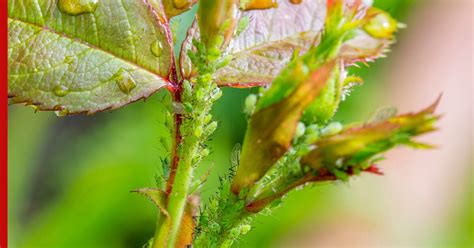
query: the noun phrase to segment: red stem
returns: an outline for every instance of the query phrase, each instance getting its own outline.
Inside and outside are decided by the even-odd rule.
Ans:
[[[180,114],[175,114],[174,117],[174,139],[171,156],[172,158],[170,166],[170,171],[166,187],[166,194],[170,194],[172,190],[172,184],[173,186],[175,176],[179,161],[178,147],[181,142],[182,138],[180,131],[180,129],[182,122],[183,116]],[[182,82],[180,82],[173,95],[173,100],[176,102],[181,102]]]
[[[291,183],[284,189],[278,192],[271,196],[262,198],[249,203],[246,206],[246,211],[256,213],[260,211],[266,206],[275,200],[281,197],[286,194],[293,189],[297,187],[305,184],[311,182],[317,182],[334,181],[339,179],[333,174],[326,169],[323,168],[319,170],[317,177],[310,173],[306,174],[301,178]],[[372,165],[362,171],[380,175],[384,175],[376,165]],[[355,174],[352,168],[348,168],[346,172],[351,176]]]
[[[165,15],[164,17],[157,14],[157,12],[153,10],[153,12],[158,19],[158,23],[163,23],[163,28],[164,26],[167,41],[171,47],[171,65],[170,70],[168,76],[168,80],[171,84],[167,87],[172,95],[172,100],[175,102],[182,102],[182,80],[179,79],[178,74],[176,67],[176,59],[174,53],[174,47],[172,34],[169,23],[168,19]],[[182,115],[175,113],[174,116],[174,140],[172,146],[170,172],[167,183],[166,188],[166,193],[168,194],[171,192],[179,160],[178,149],[180,143],[182,139],[180,129],[182,122]],[[148,0],[143,0],[150,6],[151,6],[148,2]]]

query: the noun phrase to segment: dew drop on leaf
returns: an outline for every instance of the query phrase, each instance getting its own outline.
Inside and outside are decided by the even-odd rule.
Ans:
[[[161,56],[163,48],[163,46],[159,40],[155,40],[157,41],[154,41],[151,45],[150,49],[153,55],[157,57]]]
[[[59,97],[63,97],[70,93],[68,88],[66,86],[62,85],[57,85],[57,86],[53,88],[53,94]]]
[[[278,4],[276,0],[250,0],[245,2],[244,6],[242,6],[242,10],[255,10],[259,9],[260,10],[265,9],[274,8],[278,7]]]
[[[173,6],[178,9],[181,9],[186,8],[190,5],[190,1],[188,0],[173,0]]]
[[[58,0],[58,7],[60,11],[66,14],[75,16],[87,13],[91,13],[94,12],[97,7],[98,0]]]
[[[290,0],[290,3],[295,4],[301,4],[303,0]]]
[[[113,79],[119,88],[121,92],[125,93],[126,94],[130,94],[131,91],[136,87],[136,83],[130,75],[125,70],[121,68],[117,72],[113,77]]]

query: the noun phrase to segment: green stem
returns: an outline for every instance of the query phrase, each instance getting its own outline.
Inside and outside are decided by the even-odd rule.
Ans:
[[[181,140],[174,155],[177,156],[176,161],[178,161],[173,178],[169,178],[170,189],[167,200],[167,211],[168,215],[163,223],[158,222],[155,236],[156,240],[153,245],[153,248],[164,247],[175,247],[176,242],[179,238],[181,221],[185,210],[188,197],[190,193],[190,186],[192,183],[194,169],[207,154],[206,149],[202,145],[217,126],[217,122],[211,122],[209,113],[212,108],[212,104],[219,96],[215,94],[220,91],[216,84],[211,81],[210,77],[206,76],[202,77],[200,76],[192,89],[185,90],[184,94],[189,96],[183,98],[183,104],[187,104],[191,106],[184,115],[182,124],[179,129]]]
[[[153,241],[152,248],[159,248],[166,247],[168,232],[169,232],[169,228],[165,228],[165,226],[169,226],[170,222],[169,218],[168,218],[160,212],[158,215],[157,220],[155,232],[153,239]]]
[[[193,170],[194,168],[192,164],[193,156],[196,152],[199,144],[198,140],[192,139],[192,141],[188,143],[189,142],[184,141],[183,146],[183,153],[181,153],[180,161],[178,165],[172,189],[168,199],[168,206],[167,206],[171,223],[168,239],[168,244],[173,248],[176,241],[178,233],[185,208],[187,199],[189,194],[189,187],[191,183],[193,175]]]

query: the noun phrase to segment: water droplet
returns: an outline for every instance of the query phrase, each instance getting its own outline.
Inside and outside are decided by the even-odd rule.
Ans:
[[[87,13],[91,13],[94,12],[97,7],[98,0],[58,0],[58,7],[60,11],[66,14],[75,16]]]
[[[242,10],[254,10],[258,9],[260,10],[265,9],[274,8],[278,7],[278,4],[276,0],[249,0],[251,1],[247,1],[245,5],[242,8]]]
[[[116,83],[120,90],[122,92],[126,94],[130,94],[131,91],[136,87],[136,83],[130,75],[122,68],[118,70],[118,71],[113,77],[113,79]]]
[[[186,0],[173,0],[173,6],[178,9],[182,9],[187,8],[190,6],[191,2],[192,1]]]
[[[302,0],[290,0],[290,3],[295,4],[301,4],[302,2]]]
[[[73,61],[74,63],[75,57],[76,56],[66,56],[64,60],[64,63],[69,64],[71,64]]]
[[[70,93],[68,88],[66,86],[62,85],[57,85],[57,86],[53,88],[53,94],[59,97],[63,97]]]
[[[158,40],[157,40],[152,43],[150,48],[153,55],[157,57],[161,56],[163,49],[162,43]]]

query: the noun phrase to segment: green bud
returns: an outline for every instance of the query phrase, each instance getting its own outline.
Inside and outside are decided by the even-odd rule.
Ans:
[[[226,46],[232,37],[237,21],[238,12],[236,0],[222,0],[218,1],[214,0],[201,0],[199,5],[198,14],[198,18],[201,36],[201,39],[207,48],[219,48],[222,46]]]
[[[264,95],[258,102],[257,109],[250,118],[248,127],[246,132],[242,149],[241,160],[232,184],[232,190],[235,194],[239,194],[240,190],[246,187],[252,187],[256,181],[260,180],[271,167],[287,152],[290,147],[303,111],[317,97],[328,81],[335,65],[335,61],[331,61],[312,71],[310,76],[297,85],[286,97],[281,98],[281,93],[279,90],[267,91]],[[260,104],[261,100],[265,98],[277,102],[266,105]],[[277,88],[290,82],[286,82],[276,86]]]
[[[326,127],[325,136],[313,144],[317,147],[306,155],[303,156],[300,161],[302,165],[306,165],[318,170],[323,166],[334,169],[346,165],[360,165],[377,155],[397,145],[413,142],[412,137],[435,130],[434,124],[438,117],[433,114],[439,100],[434,104],[418,113],[411,113],[392,117],[384,121],[368,124],[364,124],[356,126],[352,126],[342,131],[340,124],[331,124]],[[335,175],[339,178],[342,175]]]
[[[365,19],[368,21],[364,24],[363,29],[374,38],[388,39],[392,39],[394,34],[398,29],[398,22],[394,19],[386,12],[376,8],[370,8],[367,12]]]

